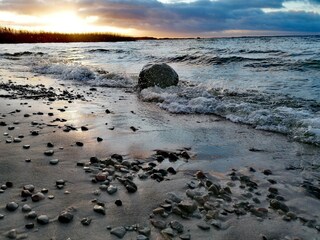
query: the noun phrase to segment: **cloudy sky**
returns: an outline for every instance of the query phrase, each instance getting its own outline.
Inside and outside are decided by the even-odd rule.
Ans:
[[[125,34],[140,36],[171,37],[194,37],[260,35],[299,34],[320,34],[320,0],[199,0],[81,0],[0,0],[0,25],[26,29],[71,32],[113,31]]]

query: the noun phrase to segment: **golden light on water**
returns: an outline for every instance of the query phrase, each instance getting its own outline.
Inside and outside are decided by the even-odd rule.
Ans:
[[[44,31],[66,33],[81,33],[104,32],[109,32],[122,34],[127,35],[134,34],[136,30],[128,28],[129,29],[115,27],[111,26],[102,26],[96,24],[99,19],[99,16],[79,17],[76,13],[71,11],[59,12],[48,14],[35,16],[25,15],[21,15],[14,13],[10,12],[0,11],[0,21],[6,26],[11,27],[16,29],[36,31]]]

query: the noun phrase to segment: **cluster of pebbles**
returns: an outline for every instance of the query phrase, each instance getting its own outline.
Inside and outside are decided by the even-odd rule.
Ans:
[[[225,175],[226,181],[221,181],[202,171],[194,171],[192,177],[187,177],[185,189],[177,189],[177,192],[169,192],[150,213],[149,226],[141,226],[137,224],[126,226],[106,227],[110,233],[120,239],[125,237],[128,232],[136,232],[136,240],[150,240],[153,230],[160,234],[165,239],[180,239],[185,240],[192,239],[192,232],[184,222],[192,220],[199,230],[204,232],[215,231],[223,231],[229,228],[229,220],[238,218],[245,215],[254,216],[258,221],[263,221],[268,218],[280,218],[284,221],[300,221],[303,225],[320,231],[320,225],[316,220],[296,213],[286,204],[287,199],[278,187],[271,170],[267,169],[259,172],[252,168],[248,168],[249,174],[244,174],[240,171],[233,170]],[[77,162],[77,167],[81,167],[93,185],[98,185],[99,189],[92,192],[96,198],[91,201],[93,214],[106,215],[108,210],[103,202],[97,198],[102,194],[114,195],[119,190],[117,186],[122,185],[128,194],[134,194],[139,190],[136,181],[154,181],[155,184],[170,180],[170,176],[177,174],[178,170],[171,166],[165,168],[160,164],[164,161],[172,162],[181,161],[187,162],[190,158],[189,148],[175,151],[155,150],[155,154],[145,160],[129,159],[119,154],[114,154],[106,158],[91,157],[89,160]],[[21,186],[19,199],[6,203],[5,207],[7,214],[12,214],[21,210],[26,221],[24,233],[13,228],[5,234],[8,239],[23,239],[28,237],[28,230],[34,229],[38,225],[46,225],[57,221],[61,224],[67,224],[73,221],[80,221],[83,226],[91,226],[92,217],[77,218],[77,212],[72,207],[61,211],[55,218],[50,218],[45,214],[36,212],[26,202],[31,201],[35,203],[55,199],[47,188],[38,189],[32,184]],[[45,98],[49,101],[62,100],[71,101],[77,99],[84,100],[84,95],[75,94],[66,90],[56,90],[39,85],[35,87],[30,85],[17,85],[12,83],[6,84],[1,83],[0,88],[9,92],[7,98],[31,98],[35,100]],[[304,181],[301,186],[308,194],[320,200],[320,189],[312,182]],[[77,127],[66,125],[61,129],[65,132],[74,131],[89,131],[88,126]],[[11,137],[9,133],[5,133],[7,143],[20,143],[25,136]],[[54,155],[54,143],[48,142],[44,155],[50,157]],[[2,194],[14,187],[14,182],[6,182],[1,185],[0,192]],[[59,178],[55,183],[56,189],[63,191],[68,181]],[[14,122],[12,126],[1,120],[0,127],[6,127],[8,131],[12,131],[19,122]],[[62,118],[56,118],[50,122],[50,126],[57,126],[56,123],[68,121]],[[114,204],[118,207],[123,207],[122,199],[115,199]],[[59,164],[59,159],[51,159],[49,164],[54,165]],[[29,133],[33,136],[39,135],[39,130],[33,130]],[[81,147],[85,144],[77,140],[74,145]],[[37,126],[41,123],[32,121],[31,126]],[[134,132],[139,129],[133,126],[129,128]],[[29,149],[31,145],[23,145],[23,149]],[[261,235],[261,239],[267,240],[268,236]],[[96,142],[101,142],[104,138],[98,137]],[[66,108],[59,108],[59,112],[64,112]],[[6,215],[0,214],[0,219],[4,219]],[[107,109],[106,114],[113,113]],[[34,115],[44,115],[39,112]],[[289,237],[285,239],[300,239]],[[29,114],[23,116],[28,119]],[[63,192],[68,195],[68,190]],[[47,115],[53,117],[53,113]],[[20,109],[14,112],[19,113]]]

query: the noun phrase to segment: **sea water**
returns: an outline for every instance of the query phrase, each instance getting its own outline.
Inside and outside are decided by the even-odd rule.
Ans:
[[[140,95],[142,101],[149,101],[172,113],[181,114],[216,114],[233,122],[251,125],[253,128],[285,134],[295,140],[320,146],[320,36],[260,37],[204,39],[164,40],[107,43],[58,43],[36,44],[6,44],[0,45],[0,69],[5,69],[17,74],[29,72],[39,75],[44,75],[72,83],[113,88],[134,89],[137,83],[139,73],[143,66],[148,63],[166,62],[176,70],[180,78],[180,82],[178,86],[163,89],[156,87],[143,90]]]

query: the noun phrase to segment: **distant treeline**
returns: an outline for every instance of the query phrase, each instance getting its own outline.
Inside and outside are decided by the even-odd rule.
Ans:
[[[10,28],[4,27],[0,27],[0,43],[37,43],[60,42],[105,42],[128,41],[132,41],[139,40],[152,39],[154,38],[144,37],[140,38],[138,37],[134,37],[126,36],[114,33],[66,33],[44,32],[35,32],[24,30],[17,30]]]

